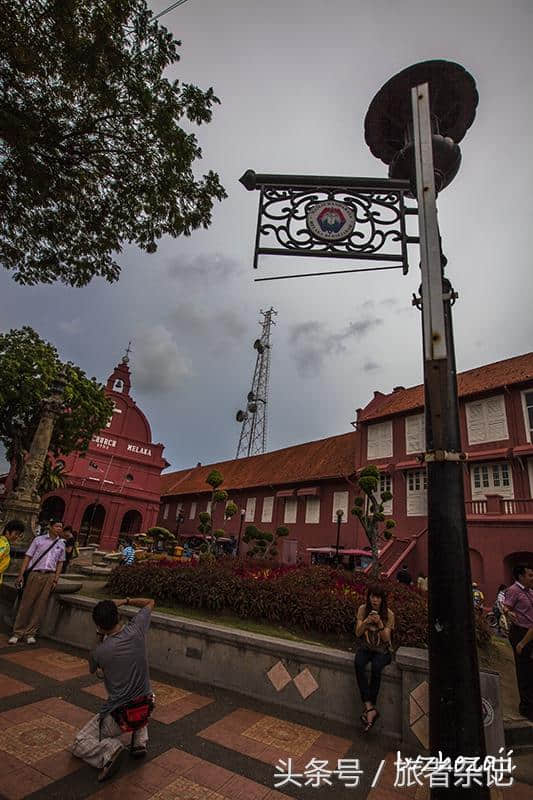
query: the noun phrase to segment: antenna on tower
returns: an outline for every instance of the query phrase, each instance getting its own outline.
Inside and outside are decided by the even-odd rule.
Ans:
[[[268,393],[271,345],[270,340],[271,326],[276,324],[272,318],[277,312],[272,307],[267,311],[260,311],[264,319],[259,323],[262,327],[262,336],[254,341],[253,347],[257,352],[256,362],[251,389],[247,396],[246,410],[239,410],[236,415],[236,421],[242,425],[237,451],[236,458],[245,457],[264,453],[266,449],[267,431]]]

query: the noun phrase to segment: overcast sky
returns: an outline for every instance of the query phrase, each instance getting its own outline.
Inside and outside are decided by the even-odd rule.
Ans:
[[[28,323],[89,374],[104,381],[132,339],[132,394],[151,422],[154,440],[165,443],[165,455],[175,469],[234,457],[240,432],[235,417],[251,384],[260,308],[276,307],[269,403],[269,450],[347,431],[357,408],[369,402],[374,391],[422,382],[420,315],[410,304],[419,283],[417,248],[411,248],[411,270],[405,278],[400,271],[253,283],[252,256],[258,197],[237,182],[247,168],[261,172],[386,176],[386,166],[373,158],[364,141],[363,120],[372,97],[389,77],[417,61],[441,58],[459,62],[476,78],[480,98],[476,119],[462,144],[463,164],[455,181],[439,196],[439,218],[450,278],[461,295],[454,309],[458,370],[533,350],[533,269],[530,238],[532,212],[531,99],[533,8],[530,0],[402,0],[190,0],[161,20],[182,41],[181,58],[172,75],[205,88],[212,86],[221,100],[211,124],[198,130],[204,153],[201,171],[217,170],[230,197],[215,209],[213,226],[186,239],[163,240],[155,256],[127,247],[118,259],[123,266],[120,281],[112,286],[97,278],[88,288],[16,287],[8,272],[0,272],[1,327],[5,330]],[[323,268],[321,261],[264,257],[260,271],[263,276]],[[152,2],[155,13],[169,5],[171,0]]]

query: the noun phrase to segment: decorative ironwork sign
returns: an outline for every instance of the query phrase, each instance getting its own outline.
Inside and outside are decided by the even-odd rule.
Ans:
[[[418,238],[406,235],[406,215],[417,213],[416,207],[406,205],[405,196],[410,193],[410,185],[407,181],[386,179],[257,174],[249,169],[240,180],[248,190],[258,189],[260,193],[254,260],[254,268],[257,268],[259,255],[285,255],[330,258],[356,259],[381,263],[381,267],[376,264],[370,269],[385,269],[402,268],[405,275],[408,270],[407,244],[418,242]],[[271,278],[302,277],[304,275],[291,275]],[[343,269],[336,272],[364,271]],[[329,273],[305,273],[314,275]]]

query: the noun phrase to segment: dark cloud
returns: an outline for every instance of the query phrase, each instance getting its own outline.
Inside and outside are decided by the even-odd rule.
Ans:
[[[221,290],[226,287],[228,280],[233,280],[245,271],[243,266],[236,260],[217,253],[211,254],[204,253],[194,256],[184,255],[168,264],[168,276],[172,279],[191,286],[200,288],[217,284]]]
[[[368,372],[377,370],[381,369],[381,366],[375,362],[368,360],[363,366],[363,371]]]
[[[157,394],[170,391],[179,387],[181,381],[191,374],[191,363],[189,358],[182,353],[172,333],[162,325],[158,324],[152,327],[141,329],[135,339],[135,385],[138,390],[147,394]]]
[[[382,325],[384,320],[378,316],[349,323],[344,330],[337,333],[328,332],[324,324],[318,321],[310,321],[292,326],[289,337],[289,342],[293,350],[293,357],[296,362],[298,371],[301,376],[310,377],[320,371],[327,356],[342,353],[347,349],[347,343],[361,338],[373,328]]]

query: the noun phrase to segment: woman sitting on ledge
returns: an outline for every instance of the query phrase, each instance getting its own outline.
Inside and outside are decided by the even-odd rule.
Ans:
[[[394,629],[394,615],[387,605],[387,597],[385,591],[377,586],[369,586],[365,603],[358,608],[356,627],[357,646],[355,658],[355,669],[357,681],[364,708],[361,718],[365,733],[372,728],[379,716],[376,703],[381,681],[382,669],[392,661],[392,655],[391,636]],[[366,668],[371,663],[370,682],[368,678]]]

